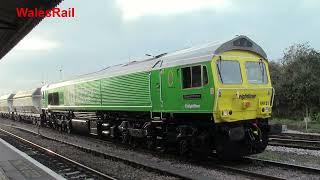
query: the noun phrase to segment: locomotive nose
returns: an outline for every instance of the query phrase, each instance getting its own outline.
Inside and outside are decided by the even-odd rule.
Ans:
[[[272,98],[268,92],[271,88],[233,88],[235,89],[229,88],[219,88],[219,93],[217,101],[217,119],[221,119],[221,121],[226,122],[231,122],[241,120],[261,118],[268,118],[271,114],[271,106],[272,102],[270,101]]]

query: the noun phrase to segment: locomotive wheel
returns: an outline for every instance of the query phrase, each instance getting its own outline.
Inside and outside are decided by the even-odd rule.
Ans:
[[[129,140],[129,144],[134,148],[138,147],[137,146],[137,142],[136,138],[135,138],[131,136],[130,136]]]
[[[207,132],[203,132],[198,138],[193,138],[192,141],[192,156],[197,159],[201,160],[203,159],[207,159],[210,154],[212,151],[211,138],[210,140],[209,136]]]
[[[147,147],[150,151],[151,150],[154,148],[154,140],[152,138],[148,138],[147,141]]]
[[[124,144],[128,142],[129,140],[129,135],[128,137],[127,133],[123,133],[121,137],[122,139],[122,143],[124,143]]]
[[[236,142],[232,142],[224,135],[220,135],[216,136],[215,144],[216,148],[217,157],[222,160],[228,160],[226,161],[233,160],[239,160],[237,159],[241,158],[241,153],[242,149],[241,145]]]
[[[63,124],[58,124],[57,128],[59,132],[62,132],[63,130]]]
[[[225,147],[221,144],[216,144],[216,150],[217,156],[219,159],[223,160],[227,159],[224,157],[228,154],[225,153]]]
[[[61,127],[62,125],[62,131],[65,132],[67,131],[66,125],[67,123],[66,122],[62,122]]]
[[[268,140],[269,138],[268,133],[265,129],[263,132],[262,130],[262,136],[261,141],[256,147],[256,152],[259,153],[263,152],[266,148],[268,144]]]
[[[239,144],[231,142],[227,142],[217,146],[216,148],[217,156],[219,159],[228,161],[233,160],[237,160],[241,159],[241,156],[243,156],[243,147]]]
[[[189,151],[189,144],[187,140],[185,139],[181,140],[180,139],[179,146],[179,155],[183,156],[187,154]]]
[[[36,126],[39,127],[41,126],[41,120],[36,120]]]
[[[66,131],[69,135],[71,132],[71,126],[69,122],[67,122],[66,125]]]

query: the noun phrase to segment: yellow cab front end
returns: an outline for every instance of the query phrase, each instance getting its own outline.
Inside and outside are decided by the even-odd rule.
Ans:
[[[214,57],[212,61],[212,67],[214,83],[215,96],[213,114],[214,121],[216,128],[216,149],[221,154],[232,156],[233,154],[242,155],[252,154],[262,152],[267,145],[269,128],[268,120],[271,116],[274,91],[271,84],[268,66],[268,61],[254,52],[242,50],[230,50]],[[233,152],[235,147],[237,152]]]

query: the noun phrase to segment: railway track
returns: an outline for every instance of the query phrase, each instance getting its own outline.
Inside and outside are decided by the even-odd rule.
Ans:
[[[288,138],[295,139],[310,140],[320,140],[320,135],[314,134],[310,134],[294,133],[280,133],[282,134],[274,135],[270,135],[271,139],[273,137],[279,137]]]
[[[282,169],[285,171],[289,170],[293,172],[301,175],[306,174],[304,175],[312,174],[318,177],[320,174],[320,169],[304,166],[274,161],[269,160],[265,160],[257,158],[249,157],[244,157],[239,160],[240,161],[226,162],[216,164],[212,164],[209,166],[218,167],[225,170],[237,173],[245,174],[262,179],[269,179],[278,180],[291,179],[280,175],[275,172],[275,174],[269,174],[268,172],[264,172],[264,169]],[[211,156],[210,159],[214,159],[213,162],[214,162],[218,161],[214,158],[216,157]],[[259,168],[262,167],[264,168]]]
[[[0,137],[7,142],[21,151],[26,153],[33,158],[62,176],[67,179],[87,179],[94,180],[99,179],[116,180],[116,178],[95,170],[87,166],[72,160],[62,155],[52,151],[51,150],[29,141],[5,130],[0,128]]]
[[[91,153],[98,156],[102,156],[105,158],[112,158],[113,160],[117,160],[128,163],[134,166],[138,166],[156,171],[157,171],[163,174],[167,174],[182,179],[196,179],[193,177],[189,177],[182,173],[170,172],[169,172],[165,170],[161,170],[155,167],[150,167],[150,163],[149,165],[143,165],[136,162],[128,161],[122,158],[111,156],[107,154],[100,152],[81,146],[68,142],[56,139],[57,138],[49,137],[44,135],[40,135],[44,138],[52,140],[59,142],[76,147],[80,149],[89,153]],[[280,178],[273,176],[260,173],[256,173],[252,171],[247,170],[243,170],[243,169],[225,165],[215,163],[217,160],[210,159],[213,160],[208,163],[195,163],[200,166],[209,169],[221,170],[226,172],[235,174],[239,174],[243,176],[255,179],[266,179],[281,180],[284,178]],[[36,132],[26,129],[25,128],[2,124],[2,125],[18,129],[30,133],[37,134]],[[105,145],[105,141],[97,139],[91,138],[89,137],[90,140],[95,141],[100,141],[98,142]]]
[[[195,164],[210,169],[222,170],[224,171],[236,174],[240,174],[247,177],[257,179],[287,179],[285,178],[270,174],[253,170],[247,167],[254,166],[258,164],[262,167],[264,166],[276,168],[280,168],[289,169],[297,171],[311,173],[316,174],[320,174],[320,170],[318,169],[288,164],[273,161],[269,161],[251,158],[245,158],[240,161],[242,162],[230,163],[220,163],[216,158],[210,158],[211,160],[205,163],[197,163]],[[76,147],[85,151],[93,154],[98,156],[102,156],[105,158],[111,158],[115,160],[121,161],[125,161],[133,166],[137,166],[169,175],[179,178],[184,179],[194,179],[189,177],[182,173],[181,174],[174,172],[169,172],[166,170],[162,170],[157,167],[153,167],[149,165],[141,164],[136,162],[128,161],[122,158],[111,156],[107,154],[90,149],[68,142],[49,137],[42,135],[42,137]],[[30,133],[36,134],[36,132],[26,129],[9,125],[5,125],[7,126],[29,132]],[[98,139],[90,138],[90,139],[103,143],[106,142]],[[240,163],[241,167],[238,167]]]
[[[236,166],[223,164],[218,163],[212,163],[217,161],[218,160],[214,160],[213,162],[209,162],[207,165],[203,165],[205,166],[216,168],[227,171],[239,174],[245,175],[250,177],[254,177],[256,179],[261,179],[278,180],[283,180],[286,178],[283,178],[271,175],[266,174],[253,171],[252,171],[245,169],[240,168]],[[208,158],[211,159],[213,158]]]
[[[301,171],[307,173],[311,173],[315,174],[320,175],[320,169],[306,166],[297,165],[285,163],[274,161],[268,160],[264,160],[256,158],[250,157],[246,157],[242,159],[248,162],[248,163],[255,164],[259,164],[263,166],[270,166],[282,168],[289,169],[296,171]]]
[[[296,134],[282,133],[284,134],[277,135],[273,135],[269,137],[269,145],[276,146],[281,146],[295,148],[307,149],[314,150],[320,150],[320,136],[315,135],[303,134]]]
[[[42,135],[40,135],[44,138],[58,142],[71,146],[75,147],[85,152],[93,154],[93,155],[101,157],[105,159],[109,159],[113,161],[122,162],[126,164],[137,168],[138,169],[145,169],[152,172],[158,173],[164,175],[175,177],[179,179],[184,179],[188,180],[189,179],[193,179],[182,173],[171,171],[167,169],[162,169],[157,166],[158,165],[144,164],[136,162],[116,156],[110,155],[102,152],[96,151],[92,149],[65,141],[61,140],[55,138]],[[35,146],[37,147],[47,149],[22,138],[0,128],[0,131],[10,134],[10,135],[27,142],[27,143],[31,143]],[[29,133],[36,134],[38,134],[34,132],[20,127],[16,127],[8,125],[4,125],[6,126],[19,129],[25,131]],[[74,163],[75,163],[86,168],[88,168],[92,170],[92,171],[96,171],[95,170],[74,161],[73,162]],[[50,152],[54,152],[48,149],[46,151]],[[57,154],[63,158],[66,158],[64,156]],[[72,160],[67,158],[67,160],[72,161]],[[102,173],[97,171],[95,172],[99,173],[104,174]],[[101,178],[104,179],[110,179],[108,178]]]

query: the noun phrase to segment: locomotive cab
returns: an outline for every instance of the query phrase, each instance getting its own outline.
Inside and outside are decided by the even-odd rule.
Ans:
[[[214,121],[216,125],[216,130],[219,132],[216,138],[216,148],[218,152],[224,156],[233,154],[239,156],[261,152],[266,148],[268,139],[268,120],[271,116],[272,105],[273,101],[274,90],[271,85],[267,60],[263,57],[253,52],[242,50],[231,50],[223,53],[212,60],[212,71],[214,80],[215,98],[213,113]],[[232,152],[236,148],[238,152]]]
[[[214,108],[214,117],[216,123],[231,122],[261,118],[270,118],[273,95],[273,89],[271,85],[268,68],[267,61],[252,53],[243,51],[233,51],[218,57],[212,61],[213,72],[215,80],[215,84],[216,100]]]

